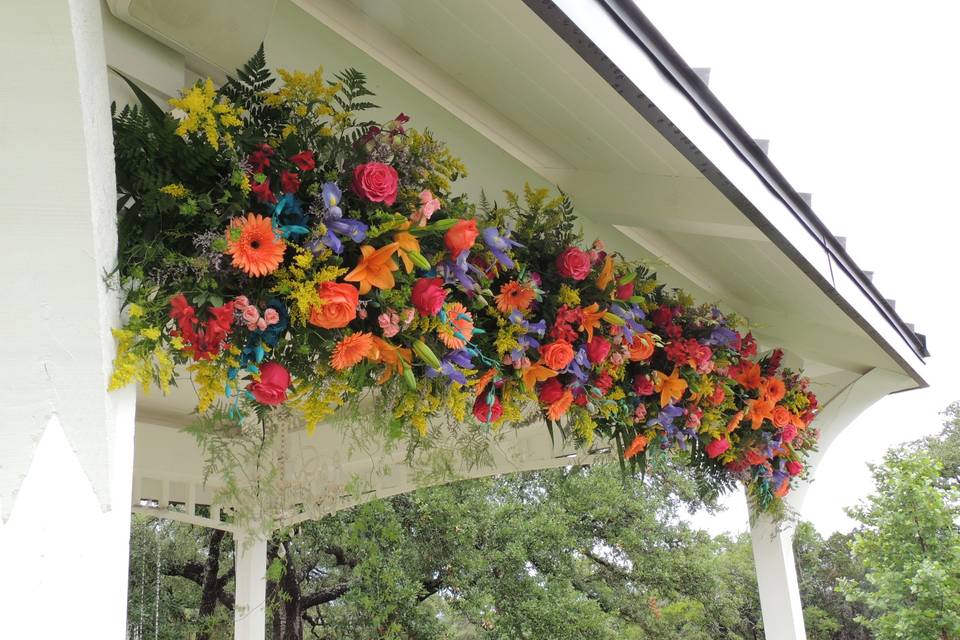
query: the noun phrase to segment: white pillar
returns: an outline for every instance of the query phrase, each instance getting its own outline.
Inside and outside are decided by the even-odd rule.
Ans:
[[[260,536],[247,536],[236,532],[235,537],[235,582],[236,586],[235,603],[235,625],[234,636],[236,640],[264,640],[266,632],[265,604],[266,594],[267,540]]]
[[[753,550],[766,640],[805,640],[806,636],[792,544],[793,540],[793,527],[785,527],[778,531],[768,518],[759,517],[751,532]],[[807,461],[811,481],[815,481],[815,472],[818,464],[837,435],[866,409],[887,394],[911,386],[911,381],[901,374],[879,369],[873,369],[857,379],[839,392],[824,406],[813,424],[821,431],[818,451]],[[805,482],[789,493],[785,500],[789,508],[802,516],[802,508],[810,482]]]
[[[131,389],[110,395],[106,391],[115,346],[110,330],[119,316],[116,296],[103,281],[116,262],[115,189],[108,93],[99,0],[6,0],[0,27],[0,52],[4,61],[0,89],[0,216],[4,248],[0,253],[0,279],[6,317],[0,327],[0,547],[0,638],[69,636],[121,640],[125,629],[135,391]]]

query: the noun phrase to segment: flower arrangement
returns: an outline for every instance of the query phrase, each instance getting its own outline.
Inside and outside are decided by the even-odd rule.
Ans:
[[[453,183],[466,169],[433,134],[409,128],[406,114],[380,125],[359,118],[371,105],[363,75],[351,69],[327,82],[321,73],[279,72],[284,85],[277,90],[261,51],[219,90],[208,81],[185,90],[168,115],[135,88],[143,104],[114,114],[119,202],[119,278],[125,296],[126,324],[115,333],[119,345],[111,387],[137,382],[168,387],[178,364],[188,369],[198,389],[200,414],[218,410],[236,419],[283,404],[302,413],[309,429],[363,393],[379,392],[399,430],[414,439],[428,437],[431,420],[443,413],[467,430],[523,422],[531,408],[567,436],[589,443],[598,434],[616,444],[623,459],[638,465],[655,452],[685,452],[723,488],[740,479],[759,510],[774,510],[816,442],[816,400],[803,377],[780,367],[780,350],[757,358],[757,344],[737,319],[658,283],[647,269],[605,249],[601,241],[583,247],[570,199],[527,187],[522,195],[507,192],[504,205],[453,194]]]

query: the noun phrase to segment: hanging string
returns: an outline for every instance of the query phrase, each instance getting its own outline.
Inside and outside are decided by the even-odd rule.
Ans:
[[[157,549],[156,572],[156,584],[155,607],[155,617],[154,640],[158,640],[159,632],[159,615],[160,593],[160,569],[161,565],[160,544],[158,537],[160,524],[158,519],[154,528],[155,533],[154,537]]]

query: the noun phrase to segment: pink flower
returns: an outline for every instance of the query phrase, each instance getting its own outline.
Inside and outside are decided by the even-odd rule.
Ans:
[[[652,395],[654,392],[654,386],[652,381],[647,375],[637,374],[634,379],[634,390],[635,394],[642,397]]]
[[[439,312],[446,298],[448,292],[442,287],[443,280],[440,278],[420,278],[413,285],[411,293],[411,300],[414,306],[421,315],[426,316],[434,316]]]
[[[719,456],[729,449],[731,443],[725,437],[720,439],[714,440],[705,446],[704,449],[709,458],[715,458]]]
[[[591,364],[597,364],[603,362],[610,353],[611,347],[610,343],[603,336],[595,335],[586,345],[586,353]]]
[[[788,443],[792,442],[795,438],[797,434],[797,428],[792,422],[783,427],[781,433],[782,440],[784,443]]]
[[[419,194],[421,205],[417,211],[411,217],[411,221],[418,224],[418,226],[425,226],[435,212],[441,208],[441,202],[434,196],[430,190],[424,190]]]
[[[256,328],[261,331],[265,330],[267,326],[266,320],[262,317],[256,321]]]
[[[803,466],[801,462],[791,460],[786,463],[786,469],[788,473],[792,476],[796,476],[803,472]]]
[[[252,382],[247,388],[258,402],[267,405],[277,405],[286,401],[287,393],[291,380],[289,372],[281,365],[275,362],[268,362],[260,366],[260,382]]]
[[[634,422],[641,422],[646,419],[647,411],[646,405],[641,404],[636,407],[634,414]]]
[[[392,312],[388,312],[386,313],[381,313],[378,317],[378,323],[382,330],[384,337],[389,338],[395,336],[400,330],[398,313]]]
[[[488,404],[485,393],[476,399],[473,409],[473,414],[480,422],[487,423],[494,423],[501,419],[503,412],[502,404],[499,398],[495,396],[492,405]]]
[[[249,329],[252,331],[260,317],[260,313],[256,306],[252,305],[247,305],[242,311],[242,319]]]
[[[249,301],[247,296],[241,295],[236,297],[233,301],[234,306],[236,310],[242,312],[245,307],[249,305]]]
[[[615,291],[615,298],[622,300],[626,300],[634,295],[634,283],[632,281],[626,284],[618,286]]]
[[[404,308],[400,313],[400,319],[404,328],[409,327],[412,323],[415,317],[416,310],[412,307]]]
[[[388,206],[392,206],[396,201],[399,179],[397,172],[393,167],[382,163],[373,162],[358,165],[354,168],[352,188],[357,195],[371,202],[382,202]]]
[[[279,314],[274,308],[269,308],[264,311],[263,318],[267,326],[273,325],[278,323],[280,318]]]
[[[556,259],[557,269],[561,276],[580,281],[585,279],[589,273],[591,268],[591,262],[590,257],[587,253],[576,247],[570,247],[562,252]]]

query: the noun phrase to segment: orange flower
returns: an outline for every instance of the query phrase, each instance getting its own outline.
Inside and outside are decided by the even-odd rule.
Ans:
[[[597,286],[601,291],[606,289],[608,285],[612,282],[614,274],[614,263],[611,255],[607,255],[605,259],[604,265],[597,279]]]
[[[542,382],[559,374],[557,372],[541,364],[542,361],[534,364],[523,371],[522,376],[523,383],[528,391],[533,392],[537,383]]]
[[[479,234],[476,220],[472,219],[470,220],[460,220],[447,231],[444,238],[445,245],[449,251],[452,258],[457,258],[462,252],[470,249],[474,244]]]
[[[760,428],[764,419],[768,419],[772,421],[773,417],[772,413],[774,408],[774,404],[768,400],[762,399],[746,400],[749,407],[749,416],[752,422],[752,429],[756,430]]]
[[[793,416],[789,410],[782,405],[776,405],[772,412],[772,420],[775,426],[779,428],[783,428],[792,422]]]
[[[404,363],[409,366],[412,361],[412,353],[411,349],[398,347],[376,336],[372,336],[372,348],[368,357],[372,360],[385,364],[385,370],[378,380],[379,385],[389,380],[394,374],[399,375],[403,374]]]
[[[740,367],[731,377],[747,389],[755,389],[759,387],[761,383],[761,372],[759,364],[755,363],[749,363]]]
[[[632,361],[643,361],[649,358],[653,355],[655,348],[655,342],[654,335],[648,331],[644,333],[635,335],[629,347],[629,359]]]
[[[581,308],[581,321],[580,330],[586,332],[588,342],[593,339],[593,330],[600,326],[600,321],[607,312],[599,310],[599,306],[596,302],[586,307]]]
[[[565,368],[573,359],[575,355],[571,344],[563,340],[558,340],[542,346],[541,345],[540,350],[543,362],[552,369],[559,371]]]
[[[760,386],[761,397],[774,403],[779,402],[785,396],[786,390],[784,382],[780,379],[775,377],[767,377],[761,379]]]
[[[572,403],[573,399],[572,391],[568,388],[560,398],[549,406],[547,414],[550,420],[556,421],[566,413]]]
[[[348,274],[343,279],[349,282],[359,282],[359,294],[367,294],[373,286],[383,290],[391,289],[396,285],[392,272],[399,268],[391,257],[400,247],[399,243],[395,242],[375,250],[370,244],[361,246],[362,257],[358,265]]]
[[[474,327],[472,316],[461,303],[448,303],[443,307],[446,318],[437,329],[439,338],[444,345],[451,349],[461,349],[472,338]]]
[[[504,313],[508,313],[514,310],[526,311],[536,295],[533,290],[513,280],[501,286],[500,293],[495,297],[497,309]]]
[[[647,437],[642,434],[638,434],[631,443],[624,453],[624,459],[627,460],[635,456],[644,451],[649,441]]]
[[[404,266],[406,273],[411,273],[414,268],[414,264],[407,253],[412,251],[420,253],[420,247],[419,240],[406,230],[410,225],[409,221],[402,226],[402,230],[394,234],[394,241],[399,245],[399,254]]]
[[[353,334],[344,338],[337,344],[332,353],[330,363],[333,368],[339,371],[350,368],[363,360],[363,358],[369,355],[373,349],[373,338],[372,334],[365,332]]]
[[[653,371],[654,381],[654,389],[660,393],[661,408],[669,404],[678,400],[682,397],[687,388],[687,383],[684,379],[679,377],[679,372],[678,367],[675,367],[669,376],[661,372],[657,371]]]
[[[731,433],[733,431],[738,427],[744,416],[744,411],[740,410],[727,422],[726,429],[727,433]]]
[[[789,492],[790,488],[790,483],[788,478],[785,478],[781,483],[779,487],[774,491],[774,495],[779,498],[783,497]]]
[[[474,382],[476,396],[479,397],[483,392],[487,386],[493,379],[496,373],[495,369],[491,368]]]
[[[317,290],[318,295],[323,304],[318,307],[312,307],[309,319],[310,324],[329,329],[346,327],[355,317],[359,303],[359,295],[356,287],[350,284],[330,282],[323,282],[318,285]]]
[[[276,270],[282,262],[286,244],[274,232],[271,218],[251,213],[245,218],[233,218],[226,233],[228,246],[226,253],[232,256],[232,265],[240,269],[250,276],[265,276]]]

